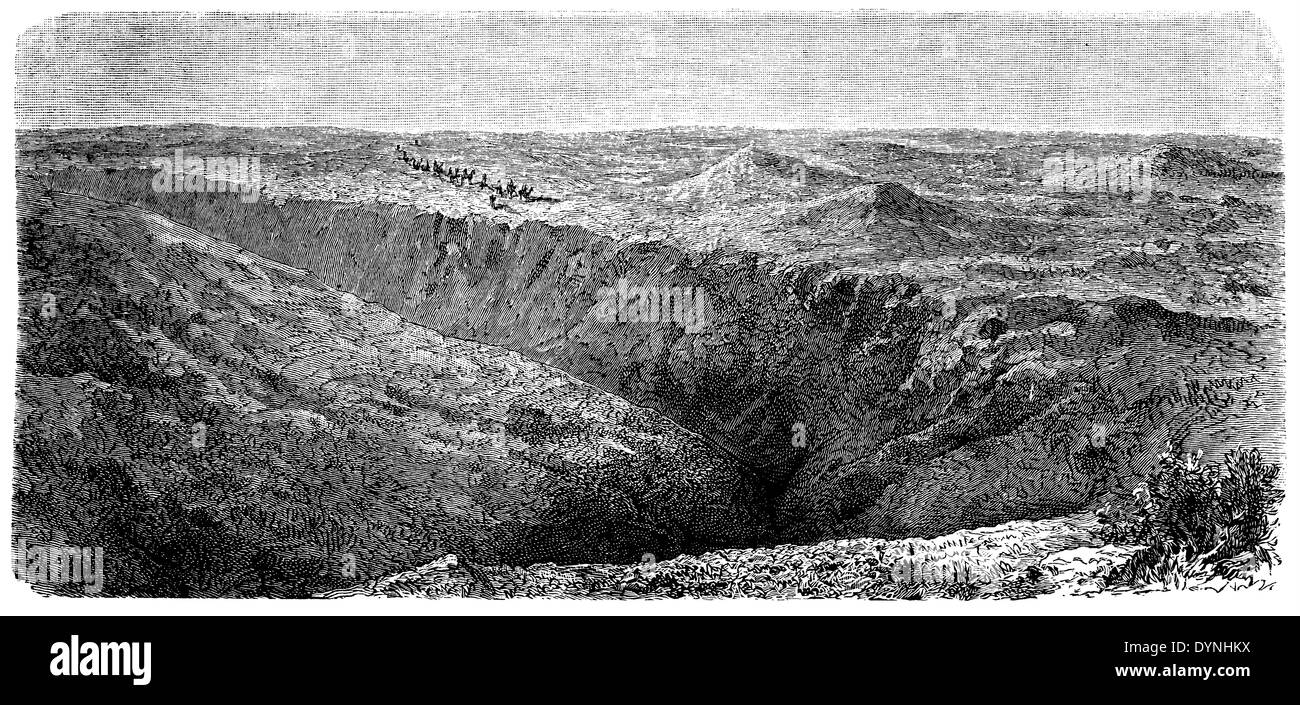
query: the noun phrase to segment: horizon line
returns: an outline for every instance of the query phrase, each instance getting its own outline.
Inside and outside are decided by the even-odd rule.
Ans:
[[[348,130],[378,134],[423,135],[428,134],[505,135],[561,135],[631,133],[684,129],[707,130],[747,130],[777,132],[883,132],[906,131],[937,132],[968,131],[1009,134],[1033,134],[1048,135],[1059,134],[1155,137],[1159,136],[1240,137],[1281,142],[1286,133],[1238,132],[1206,132],[1182,129],[1149,131],[1047,128],[1020,129],[971,125],[924,125],[829,127],[686,123],[677,123],[646,127],[632,127],[560,129],[528,129],[516,128],[469,130],[452,128],[387,128],[332,124],[253,124],[169,121],[103,124],[72,124],[56,126],[15,126],[15,132],[78,130],[105,130],[138,127],[198,127],[256,129],[321,129]]]

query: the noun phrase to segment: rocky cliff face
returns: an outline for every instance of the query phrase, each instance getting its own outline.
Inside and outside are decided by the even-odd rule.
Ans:
[[[1201,448],[1228,445],[1230,429],[1267,436],[1251,415],[1276,402],[1259,361],[1276,351],[1254,326],[1237,320],[1173,312],[1140,297],[967,291],[948,296],[901,266],[895,274],[855,274],[824,264],[785,266],[741,250],[688,248],[664,242],[625,244],[578,228],[531,221],[513,227],[484,216],[452,218],[398,206],[289,200],[248,204],[226,194],[154,194],[143,171],[101,176],[54,175],[53,187],[136,204],[276,261],[309,270],[325,282],[449,336],[506,347],[641,405],[659,410],[744,465],[760,480],[774,517],[771,538],[808,540],[842,536],[925,536],[1012,519],[1041,518],[1087,508],[1129,488],[1173,434],[1191,435]],[[899,206],[897,190],[874,188],[872,203]]]
[[[633,560],[647,550],[661,556],[762,542],[769,523],[756,483],[745,469],[652,409],[641,408],[512,351],[444,336],[324,284],[305,271],[260,257],[136,206],[29,188],[19,194],[21,291],[14,533],[30,542],[103,547],[107,582],[97,585],[111,595],[292,597],[417,565],[449,551],[489,564]]]

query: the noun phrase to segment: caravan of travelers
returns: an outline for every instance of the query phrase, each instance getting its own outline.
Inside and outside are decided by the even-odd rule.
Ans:
[[[474,169],[450,166],[436,160],[408,152],[402,145],[398,143],[396,150],[406,164],[416,171],[427,172],[445,180],[453,185],[475,187],[492,191],[489,200],[493,208],[501,208],[505,205],[499,203],[501,199],[518,199],[526,201],[534,200],[534,186],[517,184],[511,179],[490,184],[486,172],[481,173]],[[420,146],[417,139],[416,146]]]

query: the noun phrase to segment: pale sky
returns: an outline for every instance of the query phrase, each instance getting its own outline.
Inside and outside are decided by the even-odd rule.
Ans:
[[[627,129],[677,125],[837,128],[969,127],[1013,130],[1165,133],[1180,132],[1281,136],[1283,96],[1282,58],[1267,28],[1250,15],[1084,15],[849,13],[555,13],[494,12],[412,15],[85,14],[60,16],[27,31],[18,43],[16,97],[18,127],[104,126],[121,124],[199,122],[235,125],[329,125],[386,130],[558,131]]]

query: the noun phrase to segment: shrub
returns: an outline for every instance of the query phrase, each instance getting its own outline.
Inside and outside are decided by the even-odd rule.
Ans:
[[[1276,511],[1284,492],[1277,486],[1281,466],[1266,462],[1258,449],[1238,449],[1227,454],[1222,464],[1205,463],[1202,453],[1180,454],[1172,446],[1161,456],[1157,471],[1134,491],[1131,505],[1119,511],[1100,511],[1107,541],[1148,544],[1115,576],[1125,582],[1160,582],[1183,584],[1189,576],[1215,574],[1236,578],[1261,564],[1274,565],[1277,561],[1274,532]]]
[[[1223,508],[1218,496],[1218,468],[1204,462],[1202,452],[1180,458],[1171,452],[1165,453],[1161,458],[1157,471],[1147,483],[1149,493],[1142,511],[1148,519],[1145,524],[1149,537],[1163,543],[1171,543],[1193,555],[1201,555],[1212,549],[1223,513]],[[1142,499],[1139,491],[1136,498]]]
[[[1257,448],[1249,451],[1231,453],[1226,457],[1225,470],[1220,482],[1220,504],[1230,512],[1225,517],[1222,553],[1231,557],[1244,553],[1253,553],[1258,559],[1271,565],[1277,560],[1273,550],[1275,542],[1276,511],[1284,495],[1277,483],[1281,469],[1278,464],[1266,463]]]

